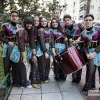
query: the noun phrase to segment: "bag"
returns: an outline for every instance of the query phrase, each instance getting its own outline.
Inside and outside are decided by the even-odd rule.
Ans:
[[[32,57],[32,51],[29,45],[27,48],[27,58],[29,61]]]
[[[29,63],[30,62],[26,62],[25,64],[26,70],[26,77],[29,82],[30,71],[31,67]]]
[[[14,62],[15,63],[19,62],[20,58],[20,52],[17,46],[15,45],[12,51],[10,56],[10,60]]]

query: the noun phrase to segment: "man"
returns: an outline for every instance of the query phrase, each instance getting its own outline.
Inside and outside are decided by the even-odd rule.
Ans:
[[[93,26],[94,16],[91,14],[87,14],[84,18],[85,29],[84,30],[81,34],[82,34],[80,38],[80,40],[83,40],[84,42],[83,49],[84,47],[85,54],[87,58],[88,64],[87,62],[86,77],[86,81],[84,86],[82,90],[83,93],[86,94],[88,93],[88,90],[93,90],[91,89],[95,88],[95,75],[96,69],[98,66],[99,76],[99,83],[100,81],[100,58],[99,60],[100,54],[100,27]]]
[[[67,46],[71,45],[69,46],[71,46],[72,41],[74,41],[80,36],[82,31],[83,31],[84,27],[82,24],[73,24],[72,21],[71,16],[67,14],[65,15],[64,15],[63,19],[65,23],[61,26],[64,28],[66,36],[68,39],[68,45]],[[78,84],[80,82],[81,78],[82,69],[81,69],[76,72],[72,74],[72,83],[74,84]]]
[[[17,11],[11,11],[10,18],[10,22],[4,23],[2,26],[2,28],[0,34],[0,41],[4,43],[3,56],[4,71],[5,77],[10,71],[10,69],[12,65],[12,70],[13,84],[16,86],[27,86],[26,83],[27,83],[26,76],[26,69],[24,64],[26,61],[26,59],[25,52],[22,52],[23,60],[24,63],[20,62],[22,61],[20,60],[17,62],[15,62],[10,59],[10,54],[11,56],[12,50],[13,50],[15,45],[17,45],[19,41],[18,36],[18,34],[16,33],[20,32],[18,31],[22,29],[20,25],[18,24],[17,24],[19,17],[19,15]],[[10,86],[11,82],[10,77],[10,75],[7,80],[7,85]]]
[[[55,9],[53,15],[54,15],[54,19],[55,17],[60,23],[61,26],[64,22],[60,17],[61,15],[61,11],[57,9]]]

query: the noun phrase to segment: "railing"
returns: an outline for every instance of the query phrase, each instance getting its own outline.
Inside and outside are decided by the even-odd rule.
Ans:
[[[0,85],[1,90],[2,89],[4,85],[6,90],[6,95],[4,96],[4,100],[7,100],[8,97],[12,88],[12,83],[8,88],[7,83],[7,79],[9,76],[12,70],[10,70],[10,72],[5,76]]]

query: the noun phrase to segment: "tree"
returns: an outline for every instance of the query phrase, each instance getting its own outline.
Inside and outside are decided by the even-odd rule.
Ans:
[[[86,14],[89,14],[90,10],[90,6],[91,0],[87,0],[87,7]]]
[[[54,3],[49,2],[45,2],[39,3],[39,0],[18,0],[18,2],[16,2],[13,0],[0,0],[1,1],[0,6],[0,20],[1,22],[5,22],[10,19],[8,18],[10,17],[8,17],[11,10],[17,10],[19,11],[20,23],[25,17],[30,16],[46,16],[46,18],[50,19],[52,15],[53,10],[57,8],[57,7],[61,9],[59,10],[63,10],[67,5],[68,4],[60,5],[58,1],[53,4]]]

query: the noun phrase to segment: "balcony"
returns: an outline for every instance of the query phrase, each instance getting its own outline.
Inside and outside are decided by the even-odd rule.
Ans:
[[[87,5],[85,4],[81,4],[80,7],[79,13],[80,12],[87,9]]]
[[[80,12],[84,10],[85,9],[83,8],[78,11]]]
[[[84,1],[87,1],[85,0],[80,0],[80,3]]]

